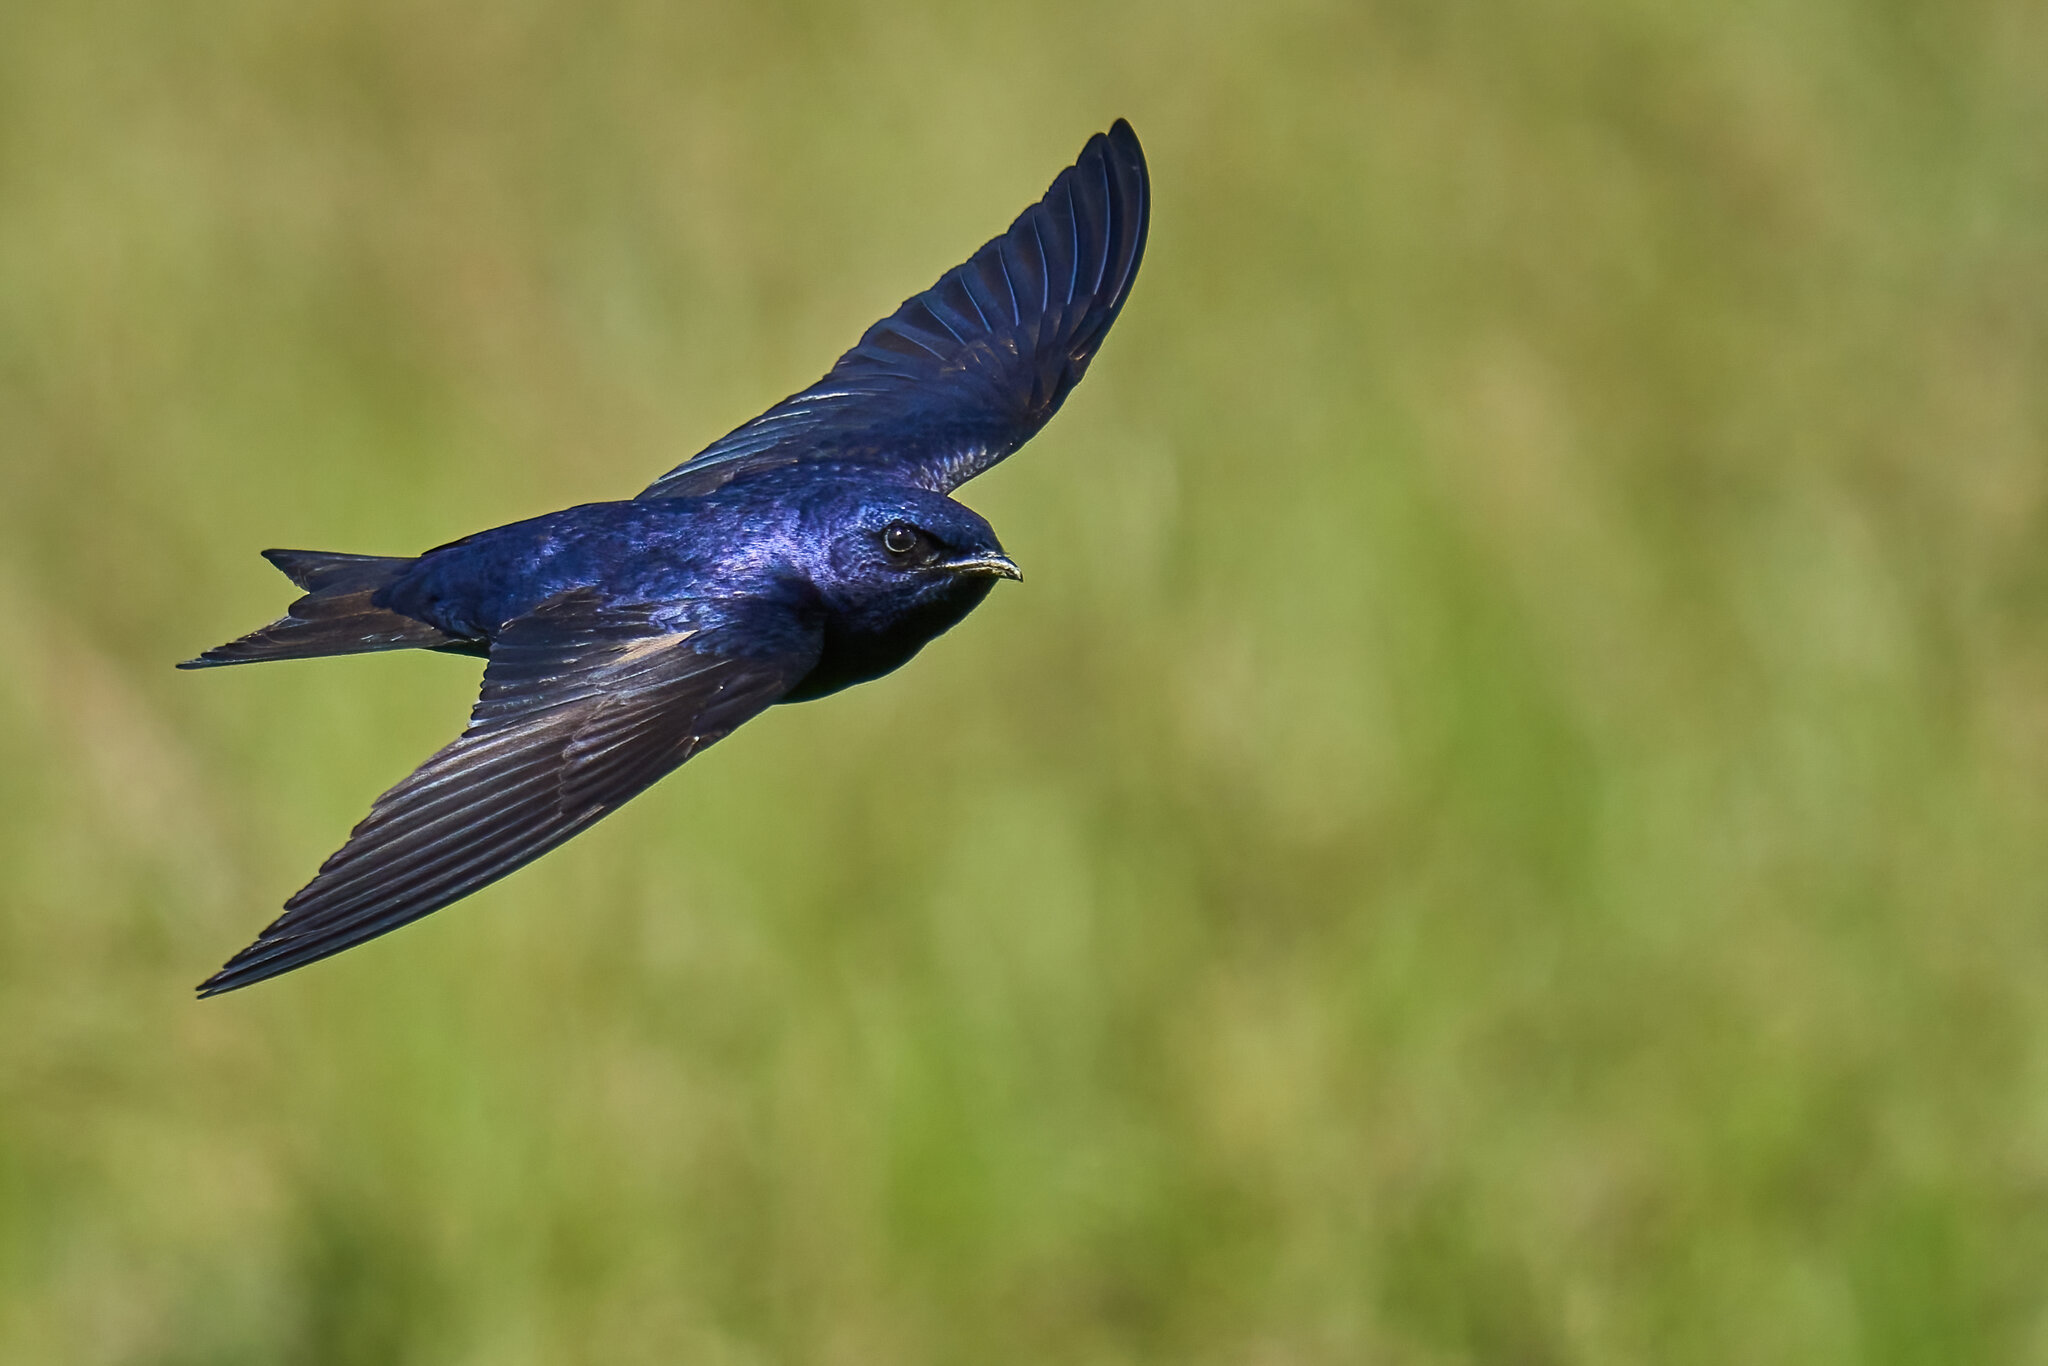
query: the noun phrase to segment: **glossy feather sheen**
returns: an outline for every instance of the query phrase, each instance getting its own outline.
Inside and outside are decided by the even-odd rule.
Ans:
[[[1047,422],[1082,376],[1128,295],[1143,253],[1150,207],[1146,168],[1135,134],[1121,121],[1097,136],[1010,229],[868,330],[824,378],[721,439],[628,502],[591,504],[496,528],[409,559],[273,550],[268,556],[306,592],[280,621],[186,663],[194,667],[409,647],[484,653],[489,660],[468,729],[383,796],[274,923],[200,988],[202,996],[230,991],[313,962],[413,921],[504,876],[579,832],[772,704],[815,698],[893,670],[978,605],[1007,559],[988,524],[945,494],[1021,446]],[[915,553],[894,554],[883,538],[898,523],[920,531]]]

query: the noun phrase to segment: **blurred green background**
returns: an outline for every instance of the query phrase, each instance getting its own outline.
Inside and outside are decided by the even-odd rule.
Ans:
[[[1755,1363],[2048,1361],[2048,9],[2025,0],[977,5],[350,0],[195,5],[28,0],[0,21],[0,1360],[24,1363]],[[170,663],[275,616],[292,591],[255,553],[273,544],[397,554],[565,504],[620,496],[822,370],[864,327],[999,229],[1117,114],[1140,129],[1157,185],[1151,249],[1130,308],[1067,410],[1027,452],[965,490],[1029,573],[896,677],[823,703],[772,712],[562,852],[426,923],[285,980],[201,1006],[190,987],[254,934],[384,787],[461,726],[475,663],[413,654],[178,675]]]

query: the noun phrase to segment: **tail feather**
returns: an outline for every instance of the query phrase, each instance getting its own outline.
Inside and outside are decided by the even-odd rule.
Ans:
[[[430,625],[374,604],[375,593],[395,580],[414,563],[414,559],[289,550],[267,550],[263,555],[307,593],[289,606],[287,615],[263,628],[206,651],[177,667],[188,668],[410,648],[465,650],[471,645]]]
[[[327,590],[376,589],[388,584],[416,561],[410,557],[392,557],[270,548],[260,553],[297,585],[311,593]]]

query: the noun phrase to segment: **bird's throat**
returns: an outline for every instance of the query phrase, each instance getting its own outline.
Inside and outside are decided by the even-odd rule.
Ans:
[[[903,605],[828,613],[824,626],[824,647],[818,663],[806,677],[782,699],[785,703],[812,700],[891,673],[915,655],[923,646],[958,623],[986,597],[996,580],[983,575],[961,575],[949,580],[943,591],[925,595]]]

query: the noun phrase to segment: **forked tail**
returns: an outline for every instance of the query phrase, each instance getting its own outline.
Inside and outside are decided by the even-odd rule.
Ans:
[[[179,664],[179,668],[198,668],[242,663],[413,648],[464,650],[469,643],[420,621],[373,604],[372,597],[415,563],[411,558],[272,549],[262,554],[307,593],[289,606],[286,617]]]

